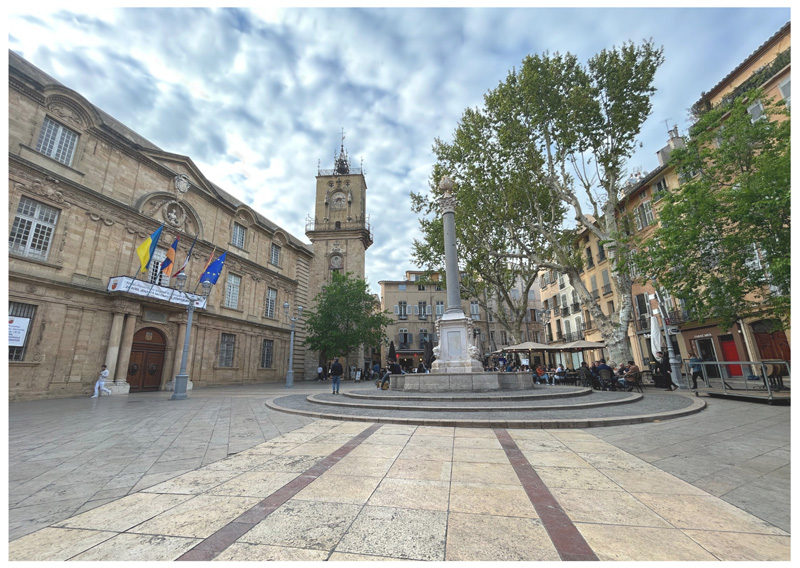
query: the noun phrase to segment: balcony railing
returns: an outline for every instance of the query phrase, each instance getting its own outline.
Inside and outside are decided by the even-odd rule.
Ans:
[[[645,314],[639,316],[636,320],[637,331],[646,331],[650,329],[650,324],[649,315]]]
[[[406,320],[408,319],[408,315],[406,314],[399,314],[398,317],[399,320]]]
[[[563,340],[563,332],[561,331],[557,331],[556,336],[556,340],[561,341],[559,340]]]
[[[561,316],[564,317],[568,316],[570,312],[568,307],[563,307],[561,310]]]
[[[572,303],[571,306],[571,313],[579,313],[581,308],[580,303]]]
[[[604,296],[608,295],[612,293],[612,287],[610,283],[608,284],[604,284],[602,288],[603,294]]]
[[[686,322],[690,320],[688,312],[684,310],[675,310],[673,311],[669,311],[666,320],[667,325],[674,325]]]
[[[598,299],[600,298],[600,293],[598,289],[593,289],[591,292],[593,298]]]

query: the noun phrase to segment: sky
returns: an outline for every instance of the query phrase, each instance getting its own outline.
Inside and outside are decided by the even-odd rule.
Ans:
[[[484,94],[498,85],[528,54],[574,53],[583,64],[603,49],[651,39],[664,49],[665,62],[656,73],[653,109],[640,134],[641,146],[629,161],[629,170],[648,172],[658,167],[656,152],[667,144],[669,127],[687,134],[689,107],[791,19],[787,2],[763,8],[735,8],[708,2],[705,8],[662,7],[539,7],[532,5],[503,8],[339,8],[322,6],[306,8],[139,8],[42,6],[24,3],[7,8],[8,47],[165,151],[188,156],[210,180],[305,243],[305,219],[313,213],[316,169],[330,169],[343,139],[353,165],[364,168],[367,185],[367,209],[375,242],[366,252],[366,279],[376,294],[379,280],[401,280],[406,270],[415,270],[411,257],[411,243],[419,234],[419,221],[411,209],[410,193],[426,190],[435,159],[432,149],[435,138],[450,141],[465,108],[481,106]]]

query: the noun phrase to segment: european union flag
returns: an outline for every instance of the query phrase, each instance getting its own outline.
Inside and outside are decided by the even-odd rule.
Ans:
[[[200,281],[201,283],[207,280],[211,282],[211,284],[216,284],[223,268],[227,251],[211,263],[201,276]]]

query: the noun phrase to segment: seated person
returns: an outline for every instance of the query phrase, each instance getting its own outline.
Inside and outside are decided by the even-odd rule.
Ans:
[[[640,371],[638,367],[633,361],[629,361],[625,373],[617,380],[621,389],[629,391],[632,390],[632,383],[639,381],[640,379],[639,375]]]
[[[605,382],[600,379],[603,389],[609,388],[611,390],[616,390],[616,386],[613,379],[614,369],[608,365],[606,363],[605,359],[600,359],[597,368],[597,373],[599,378],[600,375],[600,371],[605,370],[610,371],[612,378],[610,382]]]
[[[549,377],[547,373],[546,373],[540,364],[536,369],[536,380],[537,384],[545,383],[543,384],[549,384]]]
[[[556,379],[561,383],[565,382],[566,376],[566,370],[559,364],[554,374],[554,383]]]
[[[578,373],[581,380],[583,386],[588,386],[593,384],[593,375],[587,363],[584,360],[578,370]]]

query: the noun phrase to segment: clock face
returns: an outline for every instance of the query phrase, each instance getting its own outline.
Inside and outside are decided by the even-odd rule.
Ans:
[[[331,207],[334,209],[345,209],[346,197],[343,192],[337,192],[333,194],[331,201]]]
[[[330,258],[330,262],[331,268],[338,269],[342,267],[342,257],[338,255],[335,255]]]

